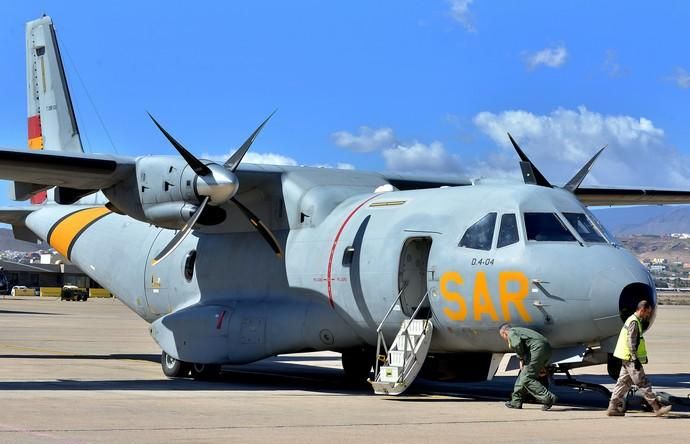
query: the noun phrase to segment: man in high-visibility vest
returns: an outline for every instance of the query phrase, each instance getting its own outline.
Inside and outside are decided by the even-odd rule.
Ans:
[[[622,365],[619,377],[613,391],[607,411],[607,416],[624,416],[623,400],[633,384],[635,384],[657,416],[663,416],[671,410],[671,406],[662,406],[657,399],[647,378],[642,365],[648,362],[645,341],[643,335],[642,321],[647,320],[651,317],[653,309],[648,301],[643,300],[638,303],[637,310],[625,322],[620,332],[614,353],[614,356],[622,360]]]
[[[537,401],[542,403],[542,410],[549,410],[557,400],[556,396],[547,389],[539,380],[540,374],[548,364],[551,356],[551,348],[547,339],[539,333],[531,329],[520,327],[513,327],[508,324],[504,324],[499,329],[499,333],[503,339],[507,341],[510,349],[514,351],[520,359],[520,372],[516,381],[511,399],[505,403],[505,407],[521,409],[525,393],[531,394]]]

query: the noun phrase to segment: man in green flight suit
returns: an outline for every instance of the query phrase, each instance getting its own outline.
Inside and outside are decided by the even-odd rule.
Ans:
[[[508,324],[504,324],[499,329],[500,336],[508,342],[509,348],[516,353],[520,360],[520,372],[516,381],[511,399],[505,403],[506,407],[521,409],[525,392],[530,393],[537,401],[542,403],[542,410],[549,410],[557,400],[556,396],[547,389],[538,379],[542,370],[548,365],[551,355],[551,347],[546,338],[536,331],[522,327],[513,327]]]
[[[624,416],[623,400],[633,384],[637,385],[638,389],[652,408],[656,416],[662,416],[669,413],[671,406],[662,406],[657,399],[647,378],[642,365],[648,363],[646,345],[643,335],[644,332],[641,321],[649,319],[653,312],[653,307],[648,301],[643,300],[638,303],[636,311],[626,321],[620,332],[616,347],[613,355],[622,360],[622,365],[618,380],[614,388],[607,412],[607,416]]]

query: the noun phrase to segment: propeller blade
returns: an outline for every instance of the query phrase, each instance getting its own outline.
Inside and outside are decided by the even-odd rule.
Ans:
[[[229,170],[233,172],[237,169],[240,163],[250,147],[260,132],[271,117],[275,114],[277,110],[274,110],[259,126],[247,139],[239,149],[225,162],[224,167]]]
[[[563,188],[569,191],[574,193],[586,177],[592,168],[595,162],[602,152],[606,149],[608,145],[605,145],[583,166]]]
[[[203,163],[187,150],[162,127],[150,113],[148,113],[149,117],[153,120],[154,123],[180,154],[191,167],[198,176],[203,176],[211,173],[211,170]]]
[[[277,256],[282,257],[283,255],[282,248],[271,231],[252,211],[235,198],[230,199],[237,205],[250,222],[259,232],[269,244]]]
[[[210,197],[206,196],[194,214],[183,227],[154,259],[151,264],[154,266],[170,255],[192,231],[195,224],[204,210],[210,199]]]
[[[552,186],[545,177],[529,159],[519,146],[510,133],[507,134],[513,146],[521,160],[521,166],[525,183],[533,183],[537,185],[553,188]],[[529,177],[531,173],[533,177]]]

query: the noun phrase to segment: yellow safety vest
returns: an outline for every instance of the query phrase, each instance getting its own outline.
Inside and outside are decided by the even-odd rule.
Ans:
[[[632,354],[628,344],[628,325],[633,321],[638,323],[638,330],[640,333],[639,343],[637,351],[637,357],[641,363],[647,363],[647,354],[645,340],[644,341],[642,326],[639,318],[633,314],[626,321],[620,332],[619,336],[613,355],[618,358],[627,361],[631,360]]]

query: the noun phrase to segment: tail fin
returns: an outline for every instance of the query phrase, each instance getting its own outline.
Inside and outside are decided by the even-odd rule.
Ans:
[[[83,152],[80,136],[54,28],[51,18],[45,15],[39,19],[31,21],[26,24],[27,97],[28,101],[28,148],[35,150],[50,150],[74,152]],[[30,196],[33,204],[43,203],[47,197],[46,191],[35,185],[16,182],[14,186],[14,200],[24,200]]]

